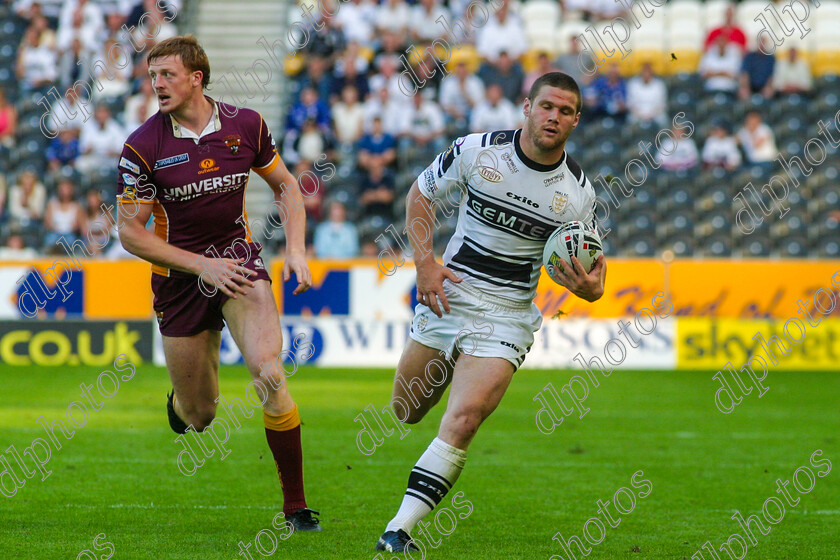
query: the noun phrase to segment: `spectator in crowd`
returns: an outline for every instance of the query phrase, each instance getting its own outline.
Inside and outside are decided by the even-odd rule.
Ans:
[[[328,159],[335,159],[332,157],[333,143],[331,137],[324,133],[314,119],[309,118],[304,123],[301,133],[294,138],[292,145],[293,152],[288,159],[291,163],[295,163],[301,159],[311,161],[315,161],[323,154],[327,154]]]
[[[484,85],[478,77],[470,73],[464,60],[458,62],[453,76],[449,76],[441,85],[440,96],[440,103],[449,121],[454,124],[459,134],[466,132],[470,116],[475,107],[484,100]]]
[[[89,105],[85,103],[79,98],[76,90],[70,87],[65,93],[63,103],[54,103],[49,118],[45,120],[45,126],[49,132],[59,133],[63,130],[71,130],[78,137],[81,133],[85,120],[91,117]]]
[[[8,213],[10,222],[13,227],[26,228],[39,228],[43,216],[46,204],[46,190],[43,184],[38,181],[36,175],[33,171],[23,171],[18,176],[17,183],[10,188],[9,195]]]
[[[0,86],[0,151],[5,151],[14,146],[15,135],[17,131],[17,111],[14,105],[8,100],[4,89]]]
[[[16,72],[22,91],[26,93],[35,91],[44,92],[57,80],[57,60],[55,52],[51,49],[40,44],[39,31],[34,27],[30,26],[26,30],[21,44],[19,48],[16,68]]]
[[[366,98],[369,92],[369,86],[367,77],[365,73],[367,69],[367,61],[361,56],[357,45],[351,43],[345,52],[336,64],[335,78],[333,81],[330,102],[334,103],[340,99],[341,93],[346,85],[352,85],[357,91],[358,98],[362,99]]]
[[[37,30],[39,38],[39,44],[45,48],[56,49],[57,41],[57,36],[54,30],[50,27],[47,19],[42,15],[37,15],[30,19],[30,25]]]
[[[759,36],[759,48],[755,51],[747,53],[742,62],[740,77],[739,97],[743,100],[747,99],[753,94],[759,93],[766,99],[770,99],[773,95],[774,90],[772,80],[776,60],[774,54],[765,54],[765,52],[773,52],[774,48],[773,42],[765,33]]]
[[[738,88],[738,75],[741,68],[742,56],[741,49],[736,45],[728,43],[725,35],[718,35],[714,43],[703,56],[698,67],[698,72],[705,81],[705,91],[730,93],[735,94]]]
[[[381,89],[386,88],[391,99],[398,99],[403,96],[399,86],[399,81],[400,77],[397,72],[398,62],[398,58],[394,56],[381,56],[376,59],[376,65],[380,72],[371,77],[369,81],[369,90],[373,95],[377,95]]]
[[[165,18],[171,21],[177,16],[177,11],[176,6],[173,2],[166,0],[146,0],[138,1],[134,0],[133,4],[133,8],[128,14],[125,22],[128,28],[139,26],[145,13],[152,14],[157,18],[161,18],[161,14]]]
[[[486,100],[479,103],[471,115],[470,124],[470,132],[489,132],[499,130],[511,130],[519,127],[522,120],[522,115],[514,104],[504,97],[501,87],[496,83],[487,88]]]
[[[38,253],[35,249],[25,246],[25,242],[20,232],[15,230],[9,233],[0,249],[0,259],[7,260],[30,260],[39,257]]]
[[[51,248],[58,242],[60,238],[64,237],[67,243],[71,245],[79,238],[85,227],[85,215],[81,206],[75,199],[75,190],[73,182],[67,178],[58,180],[56,195],[49,200],[44,217],[44,226],[46,233],[44,240],[45,248]]]
[[[324,25],[319,31],[314,30],[310,31],[310,40],[308,44],[303,47],[303,52],[326,59],[330,66],[334,60],[346,48],[346,41],[338,23],[334,17],[324,17],[320,23]],[[347,5],[343,3],[339,4],[339,0],[324,0],[322,9],[334,13],[339,9],[343,10]]]
[[[340,27],[345,40],[349,43],[354,42],[365,45],[373,42],[374,36],[374,23],[376,19],[376,5],[370,0],[350,0],[341,3],[341,9],[335,16],[336,22]]]
[[[808,64],[800,55],[798,50],[792,46],[776,63],[772,80],[776,94],[790,94],[797,93],[806,95],[810,93],[813,87],[812,75]]]
[[[380,59],[384,57],[391,58],[398,62],[400,56],[405,55],[407,45],[404,43],[404,39],[407,35],[395,33],[387,30],[380,31],[380,39],[379,43],[376,47],[373,63],[375,67],[380,68]],[[371,84],[371,89],[375,89]],[[395,68],[399,65],[396,63]]]
[[[569,75],[575,80],[581,89],[589,85],[592,77],[582,71],[579,60],[581,49],[576,36],[570,36],[569,41],[570,47],[568,52],[558,57],[555,63],[558,70]]]
[[[96,189],[89,189],[86,193],[82,229],[82,234],[85,239],[93,241],[87,244],[89,252],[95,254],[103,252],[107,249],[107,245],[110,241],[111,222],[107,214],[107,210],[103,208],[104,204],[101,193]]]
[[[365,258],[378,258],[380,251],[379,247],[373,238],[369,237],[363,237],[361,244],[361,256]]]
[[[6,178],[4,174],[0,173],[0,224],[4,224],[6,217],[7,186]]]
[[[744,125],[737,134],[736,138],[746,154],[746,159],[750,164],[759,165],[767,170],[771,169],[778,154],[774,133],[769,126],[764,123],[759,112],[753,110],[746,113]]]
[[[312,162],[305,160],[299,160],[294,167],[294,174],[298,179],[299,187],[303,196],[303,201],[307,219],[315,222],[319,222],[323,219],[322,212],[323,199],[325,194],[322,180],[313,166]]]
[[[309,119],[314,120],[318,127],[325,131],[329,130],[331,117],[329,105],[323,100],[319,98],[315,90],[310,87],[306,87],[301,92],[301,99],[291,107],[288,114],[286,127],[287,131],[298,132],[302,131],[305,122]]]
[[[132,32],[131,42],[138,46],[143,51],[148,51],[159,42],[177,35],[177,28],[170,22],[177,14],[168,5],[165,1],[155,0],[142,0],[141,5],[144,13],[149,14],[149,18],[141,16],[135,23],[133,19],[137,9],[130,14],[128,27],[137,26]]]
[[[611,117],[620,123],[624,121],[627,115],[627,90],[625,80],[620,76],[618,64],[611,64],[606,74],[599,75],[585,90],[584,94],[586,106],[590,107],[590,116],[601,117],[607,116]]]
[[[359,143],[358,158],[358,166],[362,169],[368,169],[372,166],[377,164],[384,167],[391,166],[396,160],[396,142],[395,137],[385,131],[382,118],[378,115],[373,118],[372,125],[372,131],[364,135]]]
[[[699,153],[693,138],[684,136],[680,127],[673,126],[671,130],[676,141],[669,136],[662,142],[656,156],[656,160],[664,171],[677,171],[693,169],[698,166],[699,160]]]
[[[58,51],[64,51],[70,48],[74,40],[79,39],[85,52],[95,52],[99,46],[98,38],[104,27],[104,17],[98,5],[94,2],[85,1],[77,3],[71,0],[65,3],[59,24],[56,42]]]
[[[80,139],[80,147],[82,154],[77,160],[76,167],[82,173],[98,173],[104,175],[109,175],[116,168],[117,160],[122,150],[123,144],[127,137],[127,133],[117,121],[112,118],[110,110],[104,103],[96,106],[93,120],[86,122],[83,128]]]
[[[353,85],[347,84],[342,91],[341,100],[333,105],[332,111],[334,126],[334,135],[339,143],[347,145],[354,145],[360,140],[363,132],[364,113],[364,109],[358,98],[358,93],[356,89]]]
[[[337,201],[332,201],[329,206],[328,213],[328,220],[321,223],[316,227],[313,242],[316,258],[351,258],[359,255],[359,238],[357,229],[355,225],[347,221],[346,210],[343,204]]]
[[[382,34],[386,32],[399,35],[405,35],[409,28],[411,23],[411,11],[405,0],[387,0],[378,6],[376,11],[375,26],[378,34]]]
[[[504,92],[504,96],[514,104],[518,104],[522,95],[522,85],[524,81],[524,74],[520,64],[512,59],[510,55],[507,51],[503,50],[499,52],[496,62],[485,61],[481,66],[479,70],[478,75],[486,87],[495,84],[500,85]]]
[[[130,57],[126,57],[114,39],[107,39],[103,48],[96,56],[96,60],[104,61],[104,65],[98,63],[94,70],[95,81],[98,85],[93,88],[93,98],[95,102],[112,101],[123,98],[130,93],[133,69]],[[99,85],[103,86],[101,91]]]
[[[58,61],[58,85],[60,92],[74,86],[78,82],[90,84],[90,75],[87,69],[90,65],[92,53],[85,50],[80,39],[74,38],[69,48],[62,52]]]
[[[159,109],[158,100],[150,80],[141,81],[139,92],[131,96],[126,100],[123,115],[123,122],[125,123],[127,132],[134,131],[150,117],[156,113]]]
[[[437,0],[421,0],[412,8],[410,20],[409,29],[413,41],[417,43],[428,43],[437,38],[443,36],[446,32],[446,28],[437,21],[439,18],[443,17],[445,21],[451,22],[451,13]]]
[[[525,76],[522,87],[522,95],[527,96],[533,83],[541,76],[550,72],[560,71],[559,69],[553,66],[548,53],[544,51],[540,51],[537,56],[537,67]]]
[[[627,85],[627,102],[629,113],[630,122],[652,122],[662,127],[667,125],[667,90],[663,81],[654,75],[651,63],[644,63],[640,75],[630,79]]]
[[[395,180],[393,174],[375,160],[369,167],[362,184],[360,200],[363,210],[364,217],[380,216],[389,220],[393,218],[393,204],[395,197]]]
[[[293,100],[296,102],[300,100],[303,89],[310,88],[316,92],[318,98],[328,100],[333,89],[332,83],[334,79],[329,70],[330,61],[323,56],[313,53],[307,57],[304,75],[293,83]]]
[[[727,7],[725,14],[725,20],[724,24],[711,30],[707,36],[704,45],[704,50],[708,50],[717,43],[718,39],[722,37],[726,45],[730,44],[739,48],[742,53],[746,51],[747,45],[746,35],[743,30],[739,27],[735,21],[735,6],[731,5]]]
[[[405,107],[402,113],[403,117],[403,123],[401,129],[401,136],[399,141],[402,149],[407,149],[411,147],[424,148],[428,147],[431,151],[438,152],[442,151],[447,141],[444,135],[444,117],[442,109],[436,101],[426,99],[421,95],[415,95]]]
[[[702,151],[702,161],[706,169],[721,168],[730,172],[736,170],[741,164],[741,154],[738,148],[737,140],[731,134],[729,124],[722,120],[718,120],[714,122]]]
[[[497,61],[503,51],[514,60],[518,59],[528,50],[528,43],[524,27],[518,16],[509,10],[509,0],[503,0],[501,6],[496,12],[491,14],[487,22],[477,30],[476,49],[481,57],[491,62]],[[521,80],[517,92],[517,96],[521,91]],[[510,100],[515,102],[516,98]]]
[[[387,87],[382,89],[370,96],[364,105],[365,113],[365,120],[364,129],[366,134],[373,132],[373,124],[375,119],[378,118],[382,121],[382,130],[388,134],[395,138],[399,135],[402,124],[402,120],[400,112],[402,107],[408,100],[399,92],[395,98]]]
[[[50,172],[57,173],[65,166],[74,167],[76,161],[80,154],[80,143],[73,130],[69,129],[65,129],[60,132],[57,137],[51,140],[46,152],[46,155]]]

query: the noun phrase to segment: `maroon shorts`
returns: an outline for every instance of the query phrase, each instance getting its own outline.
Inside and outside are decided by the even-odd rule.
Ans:
[[[229,298],[215,286],[206,284],[199,288],[199,276],[173,271],[173,276],[167,277],[152,273],[152,288],[154,295],[154,305],[161,335],[173,337],[188,337],[207,330],[221,331],[224,323],[222,312],[222,306]],[[265,280],[272,282],[255,244],[249,244],[251,251],[250,259],[241,265],[255,272],[247,278],[252,281]]]

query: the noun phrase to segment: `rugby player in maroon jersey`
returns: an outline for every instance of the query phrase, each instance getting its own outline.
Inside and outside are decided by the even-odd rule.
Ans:
[[[182,36],[161,41],[148,54],[149,72],[161,109],[127,138],[119,164],[120,241],[127,250],[152,264],[152,288],[167,366],[173,387],[167,402],[170,426],[177,433],[185,433],[190,426],[201,432],[214,420],[219,399],[218,376],[221,329],[226,322],[262,397],[266,437],[274,457],[284,497],[283,514],[296,531],[320,531],[316,512],[308,508],[304,497],[300,424],[297,405],[290,396],[282,367],[282,332],[268,274],[259,255],[260,246],[252,240],[245,209],[245,191],[251,169],[268,182],[284,221],[287,248],[283,271],[284,282],[294,273],[298,282],[294,295],[308,290],[312,278],[304,255],[305,215],[299,186],[278,155],[270,132],[258,112],[217,102],[203,94],[210,77],[209,58],[193,36]],[[226,409],[251,417],[251,406],[233,398]],[[144,227],[153,214],[154,232]]]

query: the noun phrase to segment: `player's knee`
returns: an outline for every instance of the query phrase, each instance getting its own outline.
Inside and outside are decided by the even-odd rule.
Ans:
[[[186,411],[184,421],[194,429],[199,432],[203,432],[210,424],[216,416],[216,407],[214,402],[212,406],[206,405],[195,407]]]
[[[468,408],[457,411],[449,416],[446,420],[448,430],[454,433],[461,439],[470,440],[476,433],[484,418],[482,411],[478,408]]]

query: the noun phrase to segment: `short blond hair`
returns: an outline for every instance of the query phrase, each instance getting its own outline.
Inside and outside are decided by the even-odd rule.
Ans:
[[[197,71],[201,71],[203,75],[202,82],[202,88],[208,88],[210,79],[210,69],[209,60],[206,53],[197,40],[193,35],[186,35],[168,38],[158,43],[152,48],[147,57],[147,63],[151,64],[154,59],[177,55],[186,69],[191,72]]]

